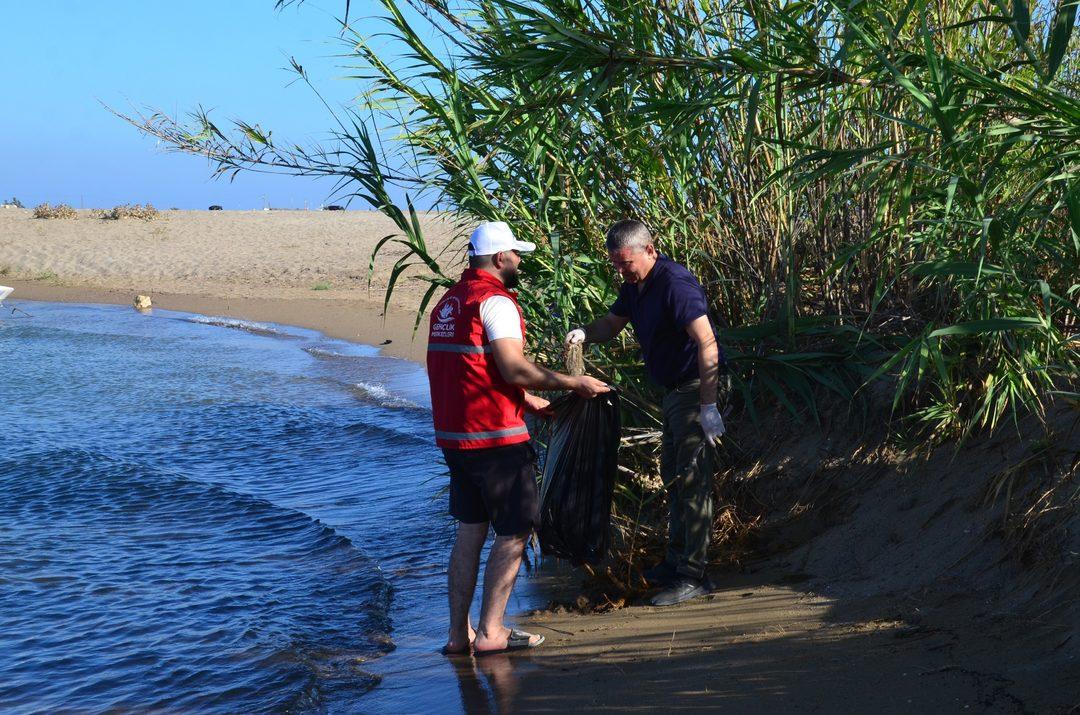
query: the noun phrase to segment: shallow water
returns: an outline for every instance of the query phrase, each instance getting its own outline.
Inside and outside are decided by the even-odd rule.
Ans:
[[[32,315],[0,316],[0,632],[0,710],[11,711],[170,709],[209,711],[453,712],[469,706],[463,675],[436,652],[445,635],[445,562],[453,532],[441,491],[445,478],[441,455],[433,445],[426,379],[420,366],[301,329],[156,310],[146,316],[121,307],[7,301]],[[525,579],[516,592],[510,611],[520,611],[544,600],[538,584]]]

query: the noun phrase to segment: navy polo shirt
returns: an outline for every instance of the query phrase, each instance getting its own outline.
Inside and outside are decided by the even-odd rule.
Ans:
[[[641,284],[625,282],[609,312],[617,316],[629,318],[641,347],[647,372],[652,380],[669,389],[681,383],[699,377],[697,361],[697,346],[685,329],[691,322],[708,313],[704,289],[687,268],[660,254],[652,270]]]

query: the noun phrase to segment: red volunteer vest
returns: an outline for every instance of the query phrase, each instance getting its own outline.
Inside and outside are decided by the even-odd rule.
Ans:
[[[530,439],[524,420],[524,390],[507,382],[501,375],[494,360],[480,317],[480,304],[489,297],[506,296],[518,306],[515,294],[507,290],[500,280],[486,271],[469,268],[436,305],[430,319],[427,360],[436,441],[439,447],[458,449],[478,449],[522,443]],[[525,322],[521,317],[522,336],[525,336]]]

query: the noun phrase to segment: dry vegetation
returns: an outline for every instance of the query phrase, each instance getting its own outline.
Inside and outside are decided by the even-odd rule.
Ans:
[[[117,220],[130,218],[149,221],[158,219],[162,214],[152,205],[147,203],[145,204],[127,204],[119,205],[107,210],[97,209],[91,209],[85,212],[88,217],[108,220]],[[41,203],[33,209],[33,217],[39,219],[75,219],[79,217],[79,212],[68,204],[57,204]]]
[[[160,216],[160,212],[150,204],[148,203],[143,205],[137,204],[129,204],[119,205],[103,213],[100,218],[107,220],[117,220],[129,218],[138,219],[146,221],[157,220]]]
[[[66,204],[58,204],[54,206],[47,203],[41,203],[33,209],[33,216],[37,219],[72,219],[77,218],[77,213],[75,209]]]

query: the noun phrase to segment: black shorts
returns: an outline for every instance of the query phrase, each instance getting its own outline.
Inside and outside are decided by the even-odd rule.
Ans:
[[[478,449],[442,449],[450,472],[449,502],[451,515],[460,522],[468,524],[491,522],[496,535],[507,536],[524,534],[536,528],[539,522],[539,498],[536,480],[536,454],[530,441],[512,445]]]

